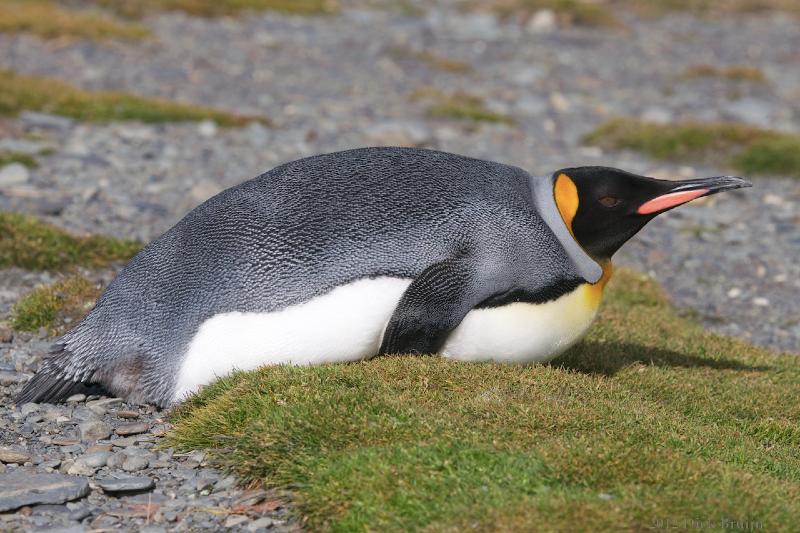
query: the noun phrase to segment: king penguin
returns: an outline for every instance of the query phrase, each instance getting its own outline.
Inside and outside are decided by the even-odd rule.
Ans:
[[[210,198],[140,251],[108,286],[86,318],[54,343],[39,370],[19,395],[17,402],[58,402],[90,383],[133,402],[173,405],[225,373],[277,364],[301,365],[364,360],[382,353],[433,353],[456,360],[524,363],[549,361],[576,342],[591,325],[612,270],[611,256],[656,215],[696,198],[751,185],[741,178],[725,176],[685,181],[660,180],[606,167],[565,168],[540,178],[513,166],[430,150],[382,147],[358,149],[310,157],[285,164]]]

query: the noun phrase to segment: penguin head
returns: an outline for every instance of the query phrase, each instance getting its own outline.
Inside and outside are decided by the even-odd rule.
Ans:
[[[575,239],[588,254],[598,260],[608,259],[628,240],[657,215],[697,198],[728,190],[752,186],[750,182],[738,177],[725,176],[679,181],[662,180],[638,175],[617,169],[605,167],[578,167],[559,170],[553,174],[554,197],[561,216]]]

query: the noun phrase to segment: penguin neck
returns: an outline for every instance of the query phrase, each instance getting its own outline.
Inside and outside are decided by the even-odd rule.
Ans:
[[[571,231],[563,219],[555,200],[554,191],[554,180],[552,176],[530,176],[529,183],[534,207],[561,245],[574,265],[579,275],[593,285],[603,278],[604,270],[600,263],[589,255],[578,243],[573,236]]]

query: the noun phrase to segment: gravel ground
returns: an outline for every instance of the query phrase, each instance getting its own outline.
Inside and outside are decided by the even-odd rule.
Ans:
[[[552,27],[465,13],[442,1],[418,17],[352,4],[338,16],[308,19],[260,13],[239,19],[201,20],[175,14],[148,19],[157,39],[139,46],[39,40],[30,36],[0,36],[0,67],[65,79],[85,88],[121,89],[268,116],[275,125],[222,130],[209,123],[176,125],[82,124],[54,116],[27,113],[0,123],[0,150],[48,151],[34,170],[0,168],[0,209],[29,211],[70,229],[150,240],[208,196],[285,161],[312,154],[365,145],[398,144],[430,147],[515,164],[539,174],[578,164],[605,164],[660,177],[687,177],[719,174],[721,169],[653,162],[633,153],[609,153],[581,145],[581,137],[606,118],[621,115],[665,122],[678,119],[732,120],[800,132],[800,27],[794,19],[777,15],[700,21],[681,15],[629,22],[627,31]],[[6,332],[0,335],[0,477],[0,514],[12,485],[35,500],[0,516],[0,529],[60,527],[143,530],[146,524],[155,529],[217,530],[223,527],[280,530],[300,528],[276,494],[243,491],[196,453],[182,456],[154,448],[166,427],[164,412],[102,399],[75,399],[66,405],[9,406],[11,397],[34,368],[50,339]],[[800,352],[800,180],[776,177],[756,179],[754,188],[696,202],[659,218],[621,251],[616,263],[644,270],[661,282],[679,306],[697,315],[708,327],[779,349]],[[515,116],[517,125],[480,125],[426,117],[424,103],[409,96],[427,86],[481,96],[492,110]],[[698,64],[757,65],[766,74],[766,83],[714,79],[681,80],[686,68]],[[19,295],[54,275],[0,270],[0,313],[5,314]],[[469,72],[442,72],[413,53],[423,50],[471,65]],[[117,475],[137,491],[132,494],[112,491]],[[142,424],[143,432],[128,436],[129,424]],[[50,474],[47,482],[27,474]],[[30,489],[45,485],[53,489],[37,493]],[[107,280],[113,272],[91,274]]]

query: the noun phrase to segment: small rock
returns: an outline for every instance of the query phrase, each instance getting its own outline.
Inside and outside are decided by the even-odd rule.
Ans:
[[[735,287],[728,290],[727,295],[730,298],[737,298],[742,295],[742,291],[739,287]]]
[[[249,519],[246,515],[242,515],[232,514],[234,515],[229,515],[224,523],[224,527],[231,528],[242,525],[244,523],[249,521]]]
[[[145,433],[149,430],[149,424],[141,422],[143,423],[135,423],[125,424],[117,427],[115,431],[117,435],[123,436],[127,436]]]
[[[106,408],[121,404],[124,402],[121,398],[102,398],[104,399],[91,400],[86,403],[87,407],[93,407],[97,406]]]
[[[116,415],[121,418],[128,419],[138,418],[141,414],[137,411],[133,410],[118,410],[117,412],[116,410]]]
[[[208,120],[203,120],[198,124],[197,129],[199,134],[204,137],[209,138],[214,137],[217,133],[218,129],[217,125],[214,121]]]
[[[18,163],[11,163],[0,168],[0,186],[11,186],[24,184],[29,181],[30,173],[25,165]]]
[[[149,490],[155,487],[154,481],[150,478],[145,476],[114,476],[97,481],[103,491],[107,493],[117,494],[118,493],[137,492]]]
[[[274,525],[274,520],[269,517],[262,517],[250,523],[247,527],[248,531],[256,531],[262,528],[269,528]]]
[[[557,29],[557,18],[555,13],[549,9],[541,9],[534,14],[530,19],[527,25],[527,30],[533,33],[551,33]]]
[[[767,298],[763,297],[755,297],[753,300],[753,304],[760,307],[767,307],[770,305],[770,301]]]
[[[71,396],[66,399],[66,403],[78,403],[83,402],[86,398],[87,397],[83,394],[76,394]]]
[[[673,119],[673,113],[668,109],[660,107],[649,107],[641,115],[642,120],[658,124],[665,124],[670,123]]]
[[[4,371],[0,371],[0,385],[7,386],[12,385],[18,383],[24,378],[17,373]]]
[[[107,462],[107,466],[111,469],[117,469],[121,468],[128,456],[123,452],[117,452],[108,458]]]
[[[129,472],[133,472],[138,471],[144,469],[149,465],[149,461],[146,457],[138,456],[127,456],[121,466],[122,470]]]
[[[86,496],[90,490],[88,480],[82,478],[53,473],[40,474],[26,469],[18,469],[12,472],[0,475],[0,513],[29,505],[42,504],[60,504]]]
[[[23,111],[18,118],[25,126],[37,128],[61,130],[65,130],[70,128],[74,121],[69,118],[61,116],[29,111]]]
[[[31,460],[31,455],[26,451],[21,449],[9,447],[0,447],[0,462],[8,464],[23,464]]]
[[[107,451],[99,451],[92,453],[88,453],[80,457],[76,461],[76,463],[82,463],[94,468],[100,468],[106,465],[107,461],[111,455],[111,453]]]
[[[80,424],[79,428],[81,436],[81,440],[86,441],[91,441],[107,439],[111,434],[112,428],[110,424],[102,421],[88,421]]]

